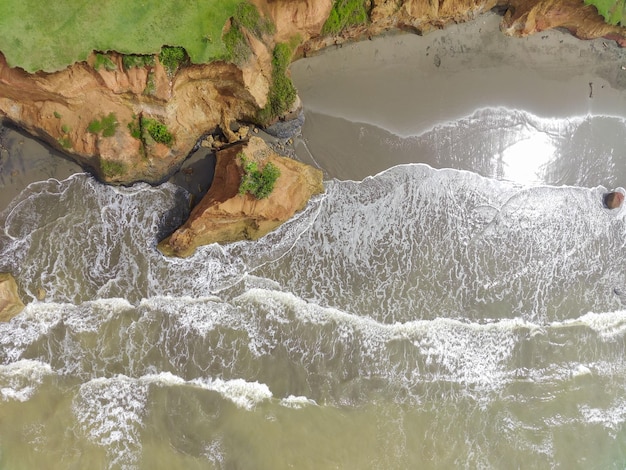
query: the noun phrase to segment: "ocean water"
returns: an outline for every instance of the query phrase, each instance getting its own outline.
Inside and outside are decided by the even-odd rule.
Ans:
[[[590,126],[626,133],[626,121],[611,116],[558,122],[494,108],[434,129],[441,143],[454,127],[466,153],[489,165],[454,170],[444,150],[424,150],[432,134],[397,140],[390,148],[413,147],[415,160],[440,158],[442,169],[419,163],[398,165],[360,181],[328,180],[325,194],[315,198],[294,219],[259,241],[202,247],[188,260],[163,258],[155,244],[186,216],[189,194],[173,184],[119,188],[102,185],[86,174],[31,183],[0,215],[0,270],[14,273],[28,307],[10,322],[0,324],[0,469],[273,469],[624,468],[626,464],[626,220],[626,209],[606,210],[601,203],[606,184],[626,167],[622,147],[609,147],[599,131],[585,141],[589,151],[563,156],[575,133]],[[504,146],[490,125],[493,114],[534,121],[533,131]],[[522,153],[503,160],[503,153],[516,145],[527,145]]]

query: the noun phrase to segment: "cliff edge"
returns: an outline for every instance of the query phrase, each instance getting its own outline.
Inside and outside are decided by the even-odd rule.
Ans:
[[[470,20],[491,9],[498,8],[503,12],[502,31],[510,35],[523,36],[555,27],[566,28],[582,39],[605,37],[626,45],[626,33],[623,27],[608,25],[594,7],[577,0],[442,0],[438,2],[425,2],[421,0],[374,0],[362,2],[358,19],[346,23],[337,15],[337,4],[328,0],[253,0],[252,4],[264,20],[270,21],[273,26],[262,31],[231,18],[223,27],[223,39],[235,37],[234,51],[244,50],[245,54],[205,64],[193,64],[183,58],[173,67],[159,55],[148,58],[111,52],[93,52],[86,62],[80,62],[54,73],[29,73],[10,65],[0,54],[0,115],[67,154],[106,182],[127,184],[137,181],[160,182],[177,170],[204,134],[219,131],[232,143],[239,139],[230,129],[234,121],[251,122],[263,126],[278,118],[294,101],[295,91],[288,78],[287,64],[294,57],[310,54],[331,45],[400,29],[422,34],[450,23]],[[329,27],[333,19],[336,30]]]

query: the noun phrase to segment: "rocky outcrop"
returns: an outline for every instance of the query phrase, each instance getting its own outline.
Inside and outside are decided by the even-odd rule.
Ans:
[[[603,197],[603,202],[605,207],[609,209],[615,209],[621,207],[624,200],[624,194],[620,192],[616,191],[606,193]]]
[[[320,36],[322,28],[331,11],[333,0],[251,0],[262,14],[271,19],[276,26],[275,33],[258,38],[248,31],[244,31],[250,44],[251,56],[243,65],[217,61],[209,64],[184,66],[172,75],[156,60],[155,65],[126,69],[119,53],[108,54],[113,66],[96,68],[97,54],[60,72],[29,74],[18,68],[11,68],[0,54],[0,115],[70,155],[79,163],[92,169],[104,182],[129,183],[140,180],[151,182],[160,182],[178,168],[202,135],[219,127],[229,142],[238,138],[230,129],[232,121],[254,121],[259,115],[259,110],[267,105],[272,81],[272,49],[277,42],[300,42],[298,53],[304,55],[341,42],[376,35],[388,30],[403,29],[421,34],[450,23],[470,20],[497,6],[505,12],[501,29],[508,34],[522,36],[550,28],[563,27],[582,38],[608,37],[626,45],[625,28],[608,25],[592,6],[585,6],[582,0],[370,0],[369,14],[371,21],[366,25],[351,26],[332,38]],[[146,119],[156,120],[174,136],[170,143],[159,143],[150,137],[141,124]],[[113,115],[113,128],[106,132],[89,132],[91,123]]]
[[[271,231],[289,219],[298,211],[304,208],[311,196],[323,192],[322,172],[295,160],[277,155],[260,138],[252,137],[247,144],[239,144],[218,152],[214,178],[212,185],[207,194],[193,210],[187,222],[169,237],[159,244],[159,248],[164,254],[185,257],[191,255],[198,246],[214,243],[224,243],[242,240],[252,240],[257,239]],[[239,194],[239,188],[243,173],[242,162],[238,155],[244,153],[247,160],[257,162],[260,168],[271,162],[281,171],[274,189],[267,198],[257,199],[249,194]]]
[[[617,41],[622,47],[626,45],[626,36],[624,28],[607,24],[599,14],[594,6],[586,5],[580,0],[506,0],[505,4],[507,8],[502,24],[502,29],[506,34],[518,36],[526,36],[549,29],[562,28],[569,30],[572,34],[581,39],[593,39],[603,37]]]
[[[10,274],[4,273],[0,273],[0,322],[6,322],[21,312],[25,307],[19,297],[16,283],[14,279]]]

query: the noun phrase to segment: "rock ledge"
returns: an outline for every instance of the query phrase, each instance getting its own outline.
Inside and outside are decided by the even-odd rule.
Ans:
[[[298,211],[303,209],[311,197],[324,191],[321,171],[295,160],[280,156],[270,149],[262,139],[252,136],[247,143],[239,144],[218,152],[214,178],[211,187],[206,195],[192,211],[188,220],[169,237],[162,241],[158,247],[163,254],[170,256],[187,257],[193,253],[198,246],[214,243],[225,243],[243,240],[255,240],[270,232],[289,219]],[[242,195],[238,192],[243,170],[237,154],[244,152],[248,160],[258,162],[260,167],[271,162],[280,170],[280,175],[271,194],[266,199],[257,199],[249,194]]]

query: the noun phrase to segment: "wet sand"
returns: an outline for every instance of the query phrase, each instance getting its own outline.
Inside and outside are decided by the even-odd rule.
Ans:
[[[83,171],[81,167],[59,152],[52,149],[45,144],[10,126],[4,125],[0,122],[0,211],[4,210],[9,204],[12,199],[31,183],[51,178],[62,180],[73,174]]]
[[[380,141],[388,138],[390,134],[401,139],[421,135],[445,123],[472,116],[477,109],[499,107],[524,110],[543,118],[564,118],[593,115],[624,116],[626,108],[626,69],[626,54],[615,43],[607,40],[582,41],[563,31],[550,31],[527,38],[509,38],[499,31],[500,15],[488,12],[473,22],[450,26],[422,37],[406,33],[400,33],[330,49],[317,56],[297,61],[292,66],[292,76],[304,104],[306,119],[302,138],[296,142],[298,158],[312,160],[325,170],[327,177],[358,180],[399,163],[407,163],[406,152],[397,160],[392,153],[384,156],[382,163],[378,148],[370,150],[357,142],[364,129],[368,132],[380,131]],[[418,155],[414,160],[429,163],[429,155]]]

